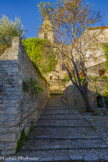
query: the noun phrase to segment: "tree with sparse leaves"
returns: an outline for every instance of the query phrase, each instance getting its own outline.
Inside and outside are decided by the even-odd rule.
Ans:
[[[56,37],[56,46],[54,43],[54,48],[58,48],[61,55],[66,69],[72,82],[76,87],[78,89],[84,100],[87,112],[92,112],[92,110],[88,97],[88,82],[89,80],[87,75],[86,64],[85,66],[86,62],[85,56],[88,49],[92,47],[92,44],[96,42],[96,40],[92,34],[89,34],[88,27],[89,27],[99,21],[102,17],[101,13],[93,10],[93,6],[88,3],[85,3],[84,0],[60,0],[53,4],[51,4],[46,2],[42,2],[38,5],[40,9],[42,17],[44,18],[47,14],[48,15],[52,24],[52,27]],[[92,42],[90,41],[93,40]]]

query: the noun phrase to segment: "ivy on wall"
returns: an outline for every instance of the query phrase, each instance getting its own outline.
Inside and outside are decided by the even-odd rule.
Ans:
[[[43,73],[51,72],[51,71],[55,70],[56,66],[58,62],[57,56],[58,54],[57,50],[52,49],[54,48],[49,47],[50,42],[48,42],[48,41],[44,39],[45,40],[38,38],[28,38],[22,41],[22,42],[25,47],[26,51],[27,51],[28,55],[33,63],[38,67],[39,67],[40,71]]]
[[[23,82],[23,90],[25,93],[29,92],[33,95],[37,94],[38,96],[40,92],[43,92],[43,88],[39,85],[39,83],[31,78],[28,80],[26,81],[28,82]]]
[[[107,79],[107,83],[105,88],[104,89],[104,95],[103,93],[104,99],[107,107],[108,109],[108,77]],[[108,46],[103,45],[103,50],[105,54],[106,61],[105,64],[106,70],[108,70]]]
[[[106,70],[108,70],[108,46],[103,45],[103,50],[105,54],[106,62],[105,61]]]

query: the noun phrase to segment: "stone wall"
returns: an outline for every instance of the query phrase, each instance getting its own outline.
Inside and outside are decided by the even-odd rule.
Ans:
[[[46,104],[50,94],[49,90],[49,86],[41,77],[34,67],[27,54],[24,48],[21,44],[19,38],[14,38],[12,41],[12,46],[8,49],[6,50],[2,56],[0,56],[0,155],[7,155],[14,154],[16,151],[17,142],[20,137],[21,131],[24,127],[26,133],[28,133],[30,128],[31,122],[36,122],[40,116],[40,115],[44,110]],[[24,87],[30,78],[31,78],[36,81],[38,81],[39,85],[45,90],[38,95],[34,95],[29,91],[24,91]]]
[[[78,90],[74,85],[71,85],[67,87],[63,94],[63,98],[65,99],[68,104],[75,108],[81,109],[85,109],[85,106],[83,98]],[[97,108],[97,94],[95,92],[91,91],[88,92],[88,97],[91,104],[92,108]]]
[[[89,78],[88,93],[88,97],[92,108],[95,109],[98,107],[98,103],[97,99],[99,96],[102,103],[102,107],[105,108],[106,108],[106,106],[104,100],[104,91],[107,84],[107,82],[104,78],[103,76],[103,78],[96,75],[94,75],[93,78]],[[84,110],[85,106],[84,101],[80,93],[76,87],[71,83],[71,80],[68,84],[66,89],[64,90],[63,97],[69,105],[70,105],[76,108],[82,109],[83,108]],[[92,72],[88,73],[91,74],[91,73]]]
[[[58,68],[58,71],[56,68],[56,70],[46,74],[46,76],[45,76],[47,80],[50,85],[50,91],[52,94],[57,93],[63,93],[63,91],[64,91],[66,87],[65,86],[65,82],[64,84],[63,80],[67,73],[66,70],[62,71],[61,72]]]

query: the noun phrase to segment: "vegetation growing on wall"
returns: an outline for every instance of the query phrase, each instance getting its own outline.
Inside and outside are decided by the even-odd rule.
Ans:
[[[26,82],[28,83],[28,87],[31,93],[31,94],[35,95],[36,94],[40,94],[38,93],[43,92],[43,88],[39,86],[38,82],[34,80],[31,78]]]
[[[108,78],[107,76],[106,83],[107,83],[104,89],[104,94],[103,94],[105,102],[108,108]],[[108,69],[108,46],[103,45],[103,48],[105,55],[106,60],[105,65],[107,71]]]
[[[105,61],[106,70],[108,70],[108,46],[103,46],[103,49],[105,54],[106,62]]]
[[[20,151],[20,150],[24,144],[25,141],[27,141],[28,137],[26,134],[24,128],[21,132],[20,138],[17,142],[17,144],[16,153]]]
[[[4,51],[5,49],[11,45],[12,38],[15,37],[20,37],[22,39],[24,36],[24,31],[23,26],[20,19],[19,18],[15,18],[15,21],[13,21],[9,19],[8,18],[7,16],[3,15],[3,16],[0,20],[0,56]]]
[[[37,94],[38,96],[40,92],[43,92],[43,88],[41,87],[40,87],[39,83],[31,78],[28,80],[26,81],[28,82],[23,81],[23,90],[25,93],[29,92],[33,95]]]
[[[34,130],[34,125],[33,121],[31,121],[31,125],[29,131],[28,135],[27,133],[26,135],[25,130],[24,128],[21,132],[20,138],[17,142],[16,153],[18,153],[23,146],[26,140],[27,142],[28,138],[28,137],[30,133]]]
[[[69,75],[67,73],[62,81],[65,83],[70,81]]]
[[[25,48],[31,60],[35,65],[39,67],[40,71],[43,73],[51,72],[51,71],[55,70],[55,68],[58,62],[57,55],[57,49],[56,51],[52,50],[54,49],[50,47],[50,48],[46,46],[50,43],[46,40],[45,40],[38,38],[28,38],[22,41],[24,46],[25,46]]]
[[[100,77],[96,76],[89,76],[90,81],[91,80],[93,88],[94,86],[95,91],[99,96],[100,94],[100,92],[103,97],[106,105],[108,108],[108,77],[104,75]],[[102,86],[101,88],[99,83],[104,83],[103,86],[104,84],[103,88],[105,89],[102,90]],[[102,94],[101,92],[102,91]]]

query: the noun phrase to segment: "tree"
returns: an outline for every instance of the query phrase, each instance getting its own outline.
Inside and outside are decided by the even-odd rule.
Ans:
[[[13,37],[17,37],[17,36],[21,38],[21,40],[24,36],[24,31],[23,26],[19,18],[15,18],[15,21],[9,20],[7,16],[3,15],[1,19],[0,20],[0,54],[2,54],[5,49],[6,48],[10,46],[11,44],[12,39]]]
[[[88,27],[92,25],[93,25],[100,20],[102,16],[101,16],[100,12],[96,11],[93,11],[93,6],[88,3],[84,3],[84,0],[59,0],[61,1],[57,1],[55,4],[45,3],[40,2],[39,6],[41,13],[41,14],[44,18],[47,14],[48,15],[51,21],[52,25],[56,38],[57,43],[53,46],[57,48],[58,48],[62,57],[65,67],[73,84],[76,86],[83,98],[85,103],[86,109],[87,112],[91,112],[92,110],[88,97],[88,82],[89,80],[87,74],[86,65],[86,61],[85,57],[86,53],[89,48],[91,49],[91,45],[96,42],[95,35],[89,34],[89,32]],[[90,41],[93,40],[92,42]]]
[[[43,73],[47,73],[52,71],[55,70],[56,66],[58,62],[58,58],[56,57],[57,55],[57,50],[54,50],[54,49],[50,47],[51,48],[46,47],[51,43],[49,41],[45,39],[35,38],[28,38],[26,39],[25,39],[22,41],[24,46],[25,46],[26,52],[27,50],[28,55],[33,63],[37,66],[38,66],[41,72]]]

